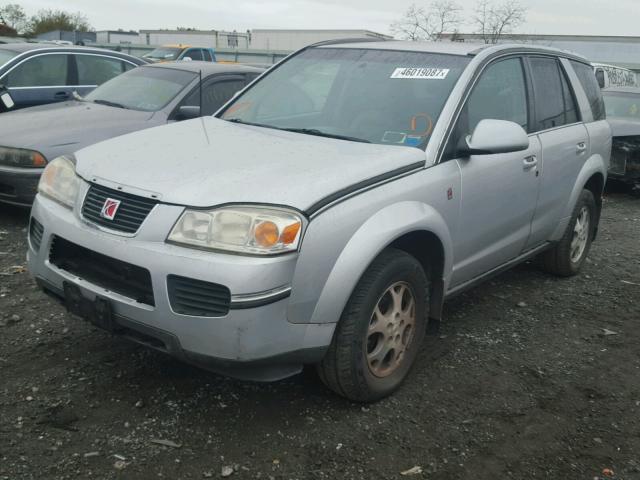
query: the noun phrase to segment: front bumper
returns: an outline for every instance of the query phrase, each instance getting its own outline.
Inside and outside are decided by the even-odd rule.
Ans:
[[[29,208],[32,204],[36,195],[38,183],[43,170],[39,168],[15,168],[3,166],[0,169],[0,203],[5,203]]]
[[[90,300],[98,296],[110,300],[117,332],[191,363],[239,378],[258,380],[276,380],[299,372],[303,364],[319,362],[331,341],[335,324],[292,324],[287,319],[288,299],[280,295],[264,298],[264,292],[276,292],[291,283],[296,262],[296,255],[269,257],[250,257],[195,250],[165,243],[168,225],[172,225],[183,211],[183,207],[159,204],[150,213],[135,236],[125,237],[102,230],[82,219],[77,209],[71,211],[40,195],[33,204],[32,217],[42,224],[43,230],[39,250],[29,241],[28,266],[32,275],[43,289],[59,296],[63,293],[63,282],[69,282],[79,287],[83,295]],[[52,264],[48,256],[55,236],[96,252],[150,270],[155,306],[144,304],[85,280]],[[201,317],[178,314],[172,310],[167,287],[168,275],[177,275],[227,286],[232,294],[232,307],[226,315],[218,317]],[[257,302],[246,302],[252,298],[263,298]],[[234,308],[234,299],[238,300],[238,307]]]

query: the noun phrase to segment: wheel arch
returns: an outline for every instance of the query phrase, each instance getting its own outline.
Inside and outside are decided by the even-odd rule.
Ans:
[[[563,217],[551,238],[551,241],[557,241],[561,239],[565,231],[574,208],[580,196],[581,192],[585,189],[590,190],[594,195],[598,209],[598,222],[602,203],[602,197],[607,177],[607,164],[602,156],[598,155],[593,155],[586,161],[575,182],[570,196],[565,209]]]
[[[418,260],[427,274],[430,281],[429,311],[429,318],[439,321],[442,316],[442,306],[444,302],[444,293],[445,289],[444,285],[445,253],[444,245],[438,235],[428,230],[417,230],[405,234],[390,243],[386,248],[393,248],[401,250],[411,255]]]
[[[410,201],[387,206],[368,219],[351,237],[340,253],[319,295],[309,323],[324,323],[337,322],[356,286],[369,266],[387,248],[397,248],[414,256],[431,276],[431,298],[429,308],[429,316],[439,319],[441,315],[441,305],[446,283],[452,269],[452,239],[447,224],[439,213],[432,207],[423,203]]]

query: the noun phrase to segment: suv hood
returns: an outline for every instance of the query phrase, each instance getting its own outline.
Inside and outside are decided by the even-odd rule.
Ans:
[[[77,171],[83,178],[113,187],[119,186],[133,194],[155,194],[163,202],[198,207],[208,207],[226,203],[260,203],[291,206],[303,211],[322,200],[360,183],[403,168],[417,167],[425,162],[425,152],[416,148],[359,143],[232,123],[211,117],[206,117],[137,132],[91,146],[76,153]]]

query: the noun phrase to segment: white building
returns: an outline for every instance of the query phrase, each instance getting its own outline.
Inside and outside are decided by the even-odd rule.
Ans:
[[[139,42],[139,36],[138,32],[133,31],[113,30],[106,30],[102,31],[96,31],[96,43],[105,44],[135,44]]]
[[[140,30],[137,43],[147,45],[159,45],[180,44],[214,48],[228,48],[247,49],[249,46],[249,34],[244,32],[229,32],[213,30]]]
[[[640,37],[618,36],[593,36],[571,35],[538,35],[515,34],[502,36],[501,43],[520,43],[542,45],[567,50],[582,55],[594,63],[612,64],[640,71]],[[482,43],[482,37],[477,34],[443,34],[443,40]]]
[[[253,29],[251,33],[250,48],[255,50],[280,51],[294,51],[311,44],[323,41],[338,39],[353,38],[362,38],[391,39],[394,37],[366,30],[295,30],[273,29]]]

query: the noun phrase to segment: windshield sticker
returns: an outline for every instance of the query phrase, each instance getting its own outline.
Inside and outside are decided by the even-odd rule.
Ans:
[[[422,79],[445,80],[451,69],[433,68],[400,67],[394,70],[390,78],[395,79]]]
[[[422,136],[414,136],[408,135],[405,139],[404,144],[408,146],[412,146],[416,147],[420,145],[424,141],[424,137]]]
[[[386,131],[382,138],[382,142],[386,143],[403,144],[405,141],[407,136],[405,132]]]

